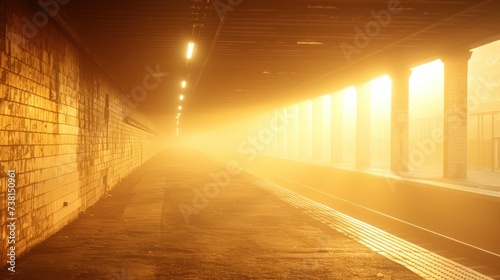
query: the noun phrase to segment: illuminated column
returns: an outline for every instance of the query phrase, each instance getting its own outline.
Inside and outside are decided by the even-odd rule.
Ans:
[[[322,152],[321,159],[331,161],[331,98],[332,100],[331,94],[327,94],[321,98],[322,106],[322,128],[321,126],[322,132]]]
[[[343,102],[341,92],[336,94],[332,94],[331,101],[331,161],[334,163],[341,163],[343,160],[343,150],[342,146],[343,140]]]
[[[447,178],[467,178],[467,96],[468,62],[472,53],[468,51],[457,51],[447,54],[441,59],[444,63],[444,148],[443,175]]]
[[[392,84],[392,90],[391,101],[392,105],[391,116],[391,170],[397,173],[408,171],[408,152],[409,146],[408,131],[409,121],[408,117],[409,95],[409,78],[411,74],[411,69],[394,69],[391,74]]]
[[[260,117],[257,117],[259,118],[255,118],[251,123],[251,126],[250,131],[247,137],[246,138],[245,143],[251,143],[250,146],[254,147],[257,151],[259,154],[265,152],[264,147],[258,144],[259,143],[260,143],[259,137],[259,133],[262,126],[262,121]],[[240,146],[238,146],[238,151],[240,151]],[[222,137],[224,137],[224,134],[221,134]],[[252,139],[251,142],[247,139]],[[257,142],[257,144],[254,143]]]
[[[323,135],[322,130],[323,124],[322,126],[323,119],[322,121],[323,113],[323,98],[317,98],[313,100],[312,109],[312,159],[322,159],[322,150]]]
[[[299,152],[299,156],[305,158],[310,158],[311,142],[311,101],[304,101],[299,106],[299,148],[298,146]]]
[[[276,132],[277,152],[278,155],[285,155],[287,150],[287,130],[286,117],[287,111],[286,107],[276,111],[273,118],[274,124],[273,123],[273,128]]]
[[[360,168],[366,168],[370,166],[370,146],[371,142],[370,137],[371,137],[370,130],[370,83],[365,83],[360,86],[356,86],[357,94],[357,99],[356,136],[356,166]]]
[[[313,132],[312,128],[313,122],[312,113],[312,109],[313,105],[311,100],[305,101],[307,110],[306,121],[306,149],[306,156],[308,159],[312,158],[312,136]]]
[[[288,135],[289,119],[288,114],[288,110],[286,107],[282,109],[283,115],[283,120],[281,123],[281,124],[283,127],[283,139],[282,143],[283,147],[283,155],[286,155],[288,148],[288,140],[287,142]]]
[[[267,123],[266,130],[268,131],[269,135],[269,152],[272,154],[277,154],[277,148],[278,140],[277,142],[278,134],[274,128],[274,122],[275,114],[270,112],[267,116]]]
[[[262,123],[259,134],[259,139],[265,146],[264,152],[270,154],[274,153],[273,152],[273,145],[274,139],[271,137],[275,136],[271,133],[270,134],[269,123],[269,115],[264,115],[262,118]]]
[[[287,155],[290,156],[297,156],[298,150],[297,152],[298,136],[298,126],[299,114],[298,105],[293,105],[287,108],[287,117],[288,121],[287,126]]]
[[[298,130],[298,156],[301,157],[306,157],[307,155],[307,136],[308,138],[307,131],[307,106],[306,102],[302,102],[304,103],[299,104],[299,109]]]

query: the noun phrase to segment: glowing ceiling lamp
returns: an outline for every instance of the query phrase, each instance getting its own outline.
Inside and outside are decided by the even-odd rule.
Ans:
[[[192,59],[194,51],[195,44],[193,42],[189,42],[188,47],[186,58],[189,60]]]
[[[186,88],[187,84],[187,83],[184,79],[181,83],[181,87],[184,88]]]
[[[184,99],[184,95],[180,95],[179,98],[180,101],[183,101]]]

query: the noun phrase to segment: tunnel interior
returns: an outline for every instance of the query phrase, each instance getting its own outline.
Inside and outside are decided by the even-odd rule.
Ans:
[[[177,153],[181,150],[197,159],[208,157],[225,171],[217,172],[194,166],[217,183],[242,171],[247,182],[260,182],[265,190],[273,182],[317,202],[341,208],[361,220],[372,217],[351,207],[368,208],[391,218],[469,245],[485,254],[489,266],[499,264],[500,252],[497,242],[500,177],[500,3],[496,1],[417,1],[403,0],[351,1],[253,1],[191,0],[157,1],[5,0],[0,2],[0,185],[1,267],[35,249],[89,212],[99,202],[114,196],[113,192],[153,162],[169,171],[160,180],[180,180],[174,168],[191,162]],[[180,207],[175,217],[185,219],[186,211],[197,216],[201,209]],[[164,164],[157,159],[163,155],[168,159]],[[176,202],[181,198],[164,196]],[[139,197],[147,201],[156,197]]]

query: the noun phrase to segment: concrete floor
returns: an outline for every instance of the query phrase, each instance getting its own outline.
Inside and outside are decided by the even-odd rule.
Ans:
[[[422,279],[412,272],[316,221],[270,194],[255,186],[240,176],[230,176],[230,182],[222,189],[213,188],[209,198],[200,195],[204,187],[215,180],[213,175],[224,171],[225,167],[218,165],[203,155],[194,152],[167,150],[151,160],[117,186],[104,198],[84,213],[74,222],[20,258],[14,274],[2,269],[0,279],[195,279]],[[179,208],[180,205],[192,212],[187,223]]]

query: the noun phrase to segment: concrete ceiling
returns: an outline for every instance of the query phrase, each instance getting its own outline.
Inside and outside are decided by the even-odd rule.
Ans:
[[[199,124],[200,119],[207,125],[234,118],[228,112],[247,112],[257,107],[271,106],[326,93],[345,86],[357,79],[363,79],[380,74],[389,66],[405,65],[410,66],[434,59],[453,48],[470,48],[494,40],[500,29],[500,0],[438,1],[408,0],[215,0],[213,4],[207,0],[71,0],[64,8],[67,19],[84,42],[127,93],[141,83],[148,66],[169,74],[161,79],[161,85],[148,92],[147,98],[138,105],[154,119],[163,120],[169,125],[174,123],[182,79],[188,79],[183,121],[187,125]],[[188,40],[194,40],[197,44],[194,60],[186,64],[185,54]],[[370,32],[363,41],[359,32]],[[230,7],[225,14],[223,7]],[[231,3],[232,7],[220,3]]]

